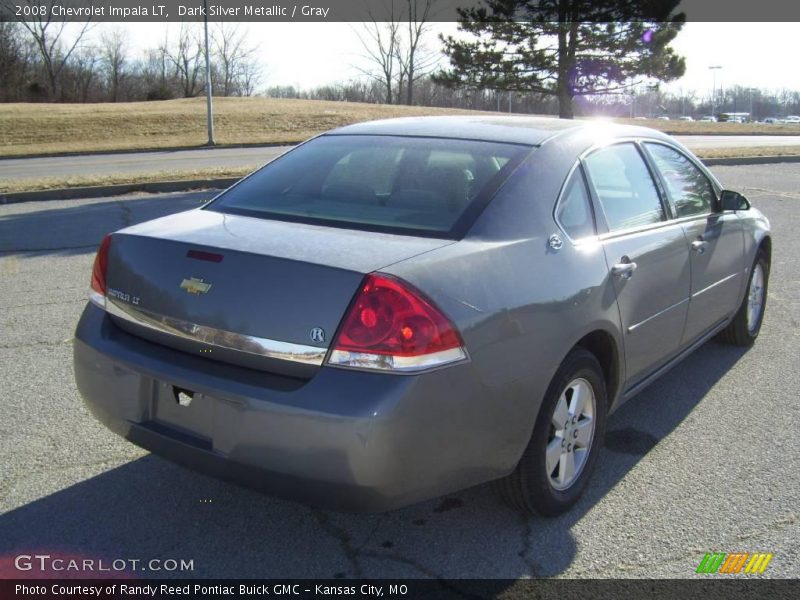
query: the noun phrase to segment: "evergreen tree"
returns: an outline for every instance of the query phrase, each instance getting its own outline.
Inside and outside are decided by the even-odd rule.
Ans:
[[[685,71],[685,61],[670,46],[685,21],[684,13],[672,14],[680,0],[484,0],[486,6],[458,9],[460,31],[472,35],[475,39],[458,39],[452,36],[442,36],[445,54],[450,60],[450,68],[435,75],[436,81],[450,87],[484,88],[514,92],[529,92],[558,96],[560,118],[573,118],[572,99],[577,96],[622,92],[643,77],[666,81],[680,77]]]

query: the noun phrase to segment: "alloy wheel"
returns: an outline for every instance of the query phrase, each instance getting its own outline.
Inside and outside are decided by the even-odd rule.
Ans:
[[[595,396],[592,386],[586,379],[578,378],[569,383],[559,397],[551,418],[550,434],[546,448],[546,468],[550,484],[555,489],[561,491],[568,489],[578,478],[586,464],[591,449],[595,426]]]
[[[764,269],[762,263],[756,263],[753,269],[749,289],[747,305],[747,324],[748,330],[751,334],[757,329],[763,308],[764,280]]]

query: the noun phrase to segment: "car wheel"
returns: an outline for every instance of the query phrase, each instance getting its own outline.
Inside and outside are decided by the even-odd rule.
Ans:
[[[511,505],[529,514],[537,513],[543,516],[555,516],[569,509],[581,496],[590,478],[604,437],[607,411],[607,395],[601,367],[594,355],[584,349],[575,349],[565,358],[548,388],[527,447],[514,472],[499,482],[501,493]]]
[[[726,343],[741,346],[747,346],[752,345],[759,333],[763,320],[766,304],[770,266],[768,258],[763,251],[759,251],[752,268],[746,294],[741,305],[733,319],[720,334],[719,339]]]

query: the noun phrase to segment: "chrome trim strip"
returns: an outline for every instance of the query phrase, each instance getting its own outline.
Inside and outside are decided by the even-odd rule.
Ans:
[[[622,403],[634,396],[657,379],[670,370],[693,352],[700,346],[709,340],[726,326],[730,320],[723,319],[711,327],[706,333],[702,335],[672,358],[653,372],[621,393],[618,402],[614,407],[616,409]]]
[[[635,324],[628,327],[627,332],[632,333],[636,329],[654,319],[679,306],[684,303],[689,301],[689,297],[682,300],[654,314],[640,322]]]
[[[625,236],[631,236],[652,231],[654,230],[672,228],[682,225],[674,220],[665,220],[642,226],[633,227],[611,231],[598,235],[598,239],[602,242]]]
[[[284,360],[317,366],[321,366],[328,349],[257,337],[199,325],[180,319],[165,316],[117,302],[111,298],[106,298],[106,310],[111,315],[143,327],[162,333],[179,337],[187,340],[273,359]]]
[[[738,276],[738,273],[734,273],[718,281],[695,293],[693,293],[691,297],[694,298],[707,291],[733,278],[734,277]]]
[[[672,223],[682,224],[686,224],[695,221],[707,221],[711,217],[715,215],[721,215],[722,213],[709,212],[701,215],[691,215],[683,217],[676,218],[671,220]]]
[[[458,347],[420,356],[409,357],[345,351],[341,350],[333,350],[328,361],[329,366],[355,369],[404,373],[417,372],[455,363],[466,361],[468,357],[463,347]]]
[[[97,306],[105,311],[106,305],[106,296],[90,288],[89,293],[89,301]]]

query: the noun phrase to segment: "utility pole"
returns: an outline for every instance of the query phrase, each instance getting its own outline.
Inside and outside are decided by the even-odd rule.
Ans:
[[[709,66],[709,68],[712,72],[712,88],[711,109],[712,117],[716,118],[715,110],[716,90],[715,80],[716,78],[716,71],[722,68],[719,64],[714,66]]]
[[[207,146],[215,146],[213,115],[212,94],[211,73],[210,66],[209,43],[207,7],[207,0],[204,0],[204,26],[205,48],[206,93],[207,97],[207,123],[208,137]]]

